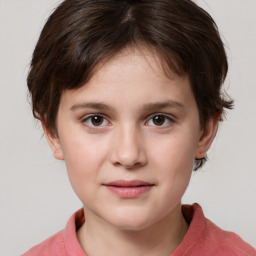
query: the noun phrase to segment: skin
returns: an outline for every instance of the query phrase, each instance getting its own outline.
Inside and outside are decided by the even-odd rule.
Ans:
[[[94,74],[89,82],[77,89],[64,91],[61,97],[57,119],[58,136],[45,128],[48,141],[56,158],[65,161],[70,181],[75,192],[83,203],[86,221],[77,233],[81,245],[88,255],[170,255],[181,242],[185,235],[188,228],[181,211],[181,199],[188,185],[192,171],[195,158],[202,158],[210,146],[215,134],[218,118],[211,118],[203,131],[200,126],[198,109],[187,76],[178,76],[173,74],[167,78],[162,69],[161,63],[157,55],[146,49],[140,50],[127,48],[123,50],[98,69]],[[140,180],[153,184],[150,190],[135,198],[123,198],[109,191],[104,184],[116,180]],[[93,121],[92,114],[97,114],[98,123]]]

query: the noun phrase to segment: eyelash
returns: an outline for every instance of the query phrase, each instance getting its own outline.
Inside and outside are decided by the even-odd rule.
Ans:
[[[164,119],[164,123],[168,122],[168,124],[162,125],[153,125],[151,126],[162,128],[166,127],[170,127],[174,122],[174,119],[168,115],[160,113],[156,113],[152,115],[151,115],[146,123],[150,123],[149,122],[151,119],[153,123],[153,118],[158,117],[163,117]]]
[[[98,117],[103,118],[103,122],[107,122],[109,124],[106,126],[111,126],[109,125],[110,123],[104,115],[100,114],[93,114],[85,116],[82,120],[82,123],[88,123],[85,125],[92,129],[98,129],[102,127],[102,124],[101,126],[93,125],[92,122],[92,118],[94,117]],[[88,124],[89,120],[91,124]]]
[[[148,117],[147,120],[145,124],[148,126],[158,127],[160,128],[169,127],[174,123],[174,119],[168,115],[160,113],[155,113]],[[110,121],[109,123],[108,118],[104,117],[106,116],[102,114],[92,114],[84,117],[81,122],[87,124],[85,125],[91,129],[99,129],[106,126],[111,126]],[[168,124],[162,125],[150,125],[148,124],[151,119],[153,123],[153,117],[163,117],[164,119],[164,123],[168,122]],[[103,118],[103,120],[101,124],[99,126],[95,125],[92,124],[92,118],[94,117],[98,117]],[[106,121],[107,123],[108,124],[104,124]],[[90,121],[90,125],[89,123]],[[102,124],[103,122],[103,125]]]

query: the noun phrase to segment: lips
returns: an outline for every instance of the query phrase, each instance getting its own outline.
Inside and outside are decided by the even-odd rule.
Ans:
[[[147,192],[151,190],[154,185],[154,184],[149,183],[144,181],[138,180],[133,180],[129,181],[123,180],[115,180],[117,181],[112,181],[108,183],[104,184],[103,184],[109,191],[113,193],[119,197],[124,198],[136,198]]]

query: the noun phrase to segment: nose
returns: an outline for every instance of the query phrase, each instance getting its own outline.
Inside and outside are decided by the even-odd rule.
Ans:
[[[121,128],[116,131],[114,136],[110,158],[113,165],[118,166],[122,166],[127,169],[131,169],[140,167],[146,165],[147,161],[145,146],[141,135],[139,131],[134,127],[125,127]]]

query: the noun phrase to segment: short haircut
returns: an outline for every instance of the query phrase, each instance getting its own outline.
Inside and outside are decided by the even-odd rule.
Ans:
[[[209,14],[190,0],[67,0],[62,2],[50,16],[43,29],[34,51],[28,76],[27,81],[32,103],[33,113],[36,118],[41,120],[48,129],[57,132],[56,125],[56,118],[63,90],[78,88],[86,83],[99,65],[114,56],[123,49],[127,47],[146,47],[156,52],[163,64],[165,70],[178,75],[188,74],[199,113],[201,127],[204,128],[209,118],[223,115],[224,108],[231,109],[233,104],[233,100],[224,98],[221,88],[226,76],[228,68],[226,53],[215,22]],[[207,159],[206,158],[195,160],[195,169],[201,167]]]

